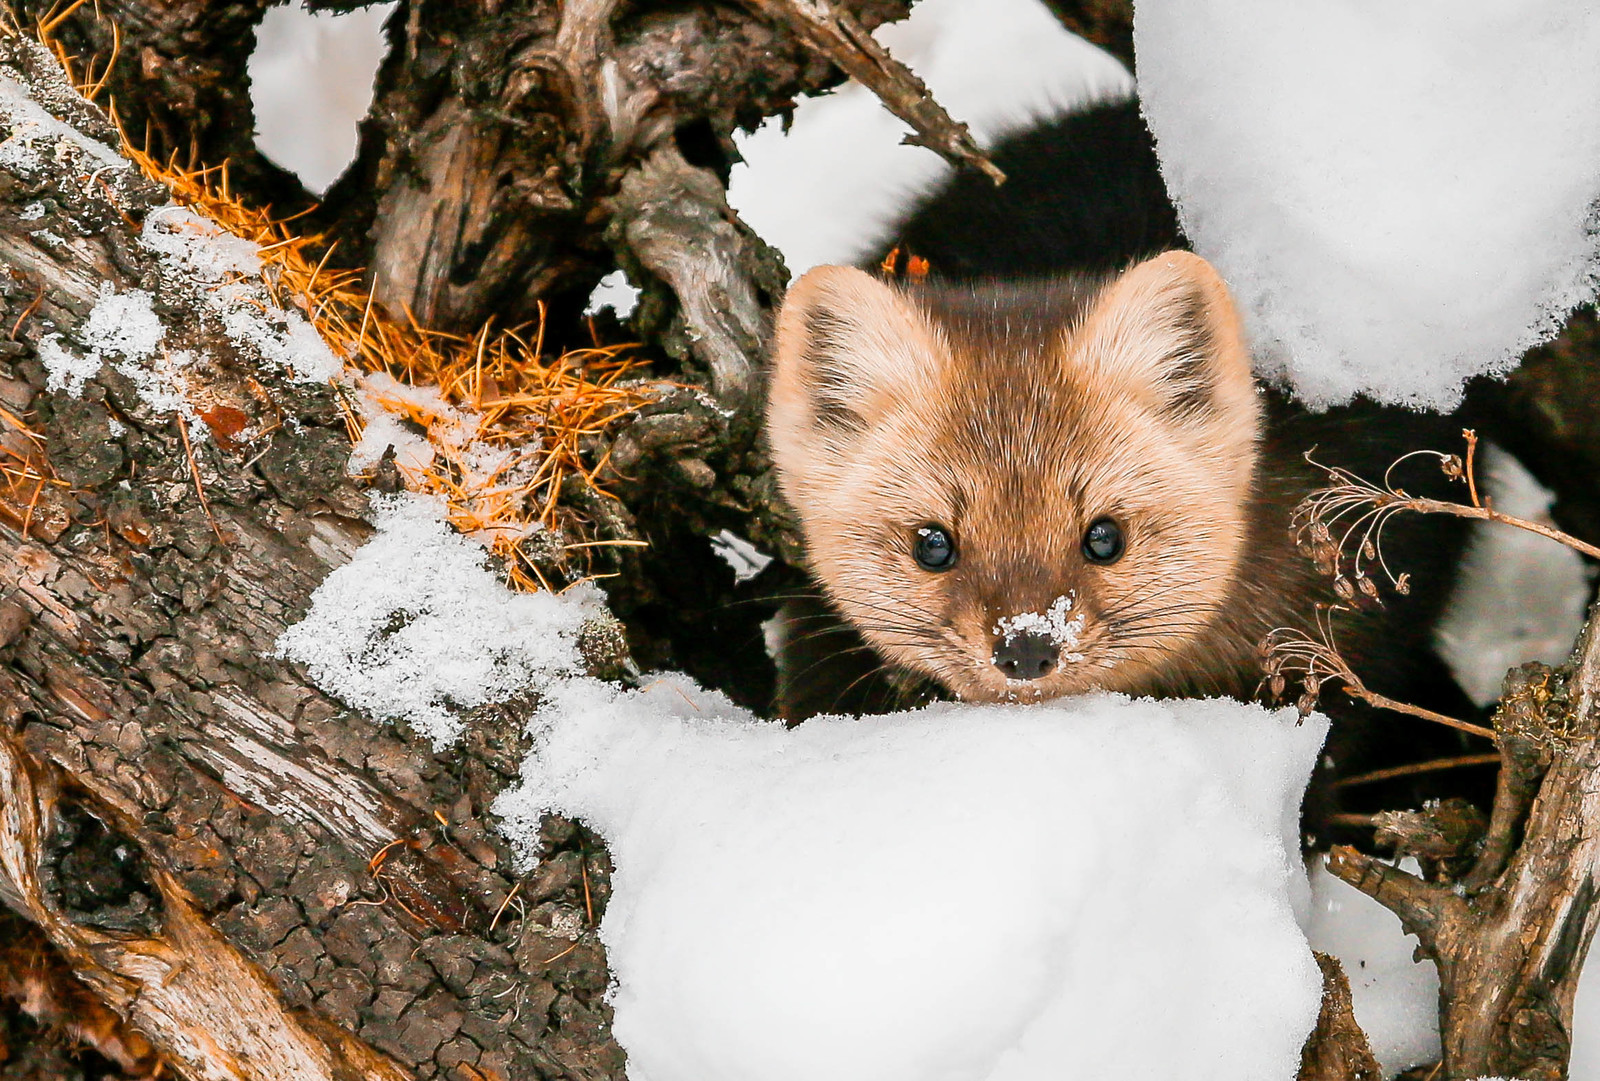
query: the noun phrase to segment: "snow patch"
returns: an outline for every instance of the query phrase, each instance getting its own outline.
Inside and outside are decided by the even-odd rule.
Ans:
[[[85,356],[73,353],[62,345],[62,336],[58,333],[51,333],[39,340],[36,347],[38,357],[47,374],[46,389],[52,391],[63,391],[73,398],[80,398],[84,383],[98,373],[104,360],[96,353]]]
[[[745,538],[725,529],[720,531],[710,539],[713,552],[734,570],[736,585],[756,577],[772,563],[773,557],[761,551]]]
[[[1497,701],[1507,670],[1530,660],[1556,665],[1567,658],[1582,627],[1591,592],[1590,575],[1580,554],[1557,542],[1498,522],[1475,522],[1457,585],[1435,630],[1436,647],[1465,692],[1483,706]],[[1482,483],[1498,511],[1549,525],[1554,497],[1513,456],[1492,444],[1480,455]]]
[[[141,245],[159,255],[168,270],[194,283],[196,295],[218,315],[228,336],[240,344],[247,344],[266,361],[301,382],[326,382],[339,377],[345,365],[300,312],[280,306],[254,278],[263,270],[258,245],[230,233],[219,224],[186,207],[171,204],[149,214],[141,233]]]
[[[1020,613],[1000,619],[992,629],[992,634],[1004,636],[1004,642],[1009,646],[1018,634],[1038,634],[1049,638],[1060,650],[1067,651],[1077,644],[1085,624],[1082,614],[1069,619],[1068,614],[1075,604],[1075,593],[1058,597],[1045,612]],[[1062,652],[1062,660],[1075,663],[1084,659],[1081,653]]]
[[[150,211],[145,220],[140,239],[142,246],[162,257],[169,268],[205,283],[220,283],[232,276],[253,276],[260,273],[262,266],[258,245],[231,233],[218,223],[187,207],[176,204],[168,204]]]
[[[1140,95],[1185,232],[1228,281],[1246,317],[1265,372],[1288,379],[1305,400],[1320,407],[1366,392],[1383,401],[1446,409],[1460,400],[1464,378],[1508,371],[1527,348],[1555,334],[1569,310],[1596,293],[1600,239],[1592,209],[1600,189],[1600,11],[1591,0],[1550,0],[1520,5],[1436,0],[1394,6],[1342,0],[1308,5],[1266,0],[1138,0],[1135,25]]]
[[[38,343],[38,355],[47,373],[47,390],[60,390],[77,399],[86,381],[98,374],[104,364],[110,362],[115,370],[131,381],[141,401],[159,414],[179,413],[194,425],[195,438],[203,438],[207,430],[188,398],[184,370],[194,362],[194,355],[186,351],[170,351],[160,347],[167,331],[154,309],[152,293],[137,288],[118,294],[110,283],[105,283],[78,336],[86,351],[81,357],[64,347],[59,334],[49,334]]]
[[[1302,924],[1312,947],[1339,959],[1350,984],[1355,1016],[1383,1070],[1381,1075],[1389,1078],[1412,1066],[1436,1060],[1439,1052],[1438,1009],[1439,981],[1435,964],[1430,960],[1415,961],[1416,938],[1406,934],[1397,916],[1381,904],[1328,873],[1323,859],[1318,857],[1310,875],[1312,901],[1308,917]],[[1417,873],[1416,861],[1404,861],[1402,867]]]
[[[306,617],[280,635],[276,654],[304,665],[319,688],[380,719],[405,721],[441,748],[459,738],[463,727],[457,711],[497,701],[581,669],[576,639],[583,623],[603,604],[599,592],[591,586],[575,587],[560,595],[512,593],[486,566],[483,546],[457,533],[443,519],[444,503],[436,498],[407,494],[372,498],[376,533],[345,566],[335,569],[315,591]]]
[[[80,155],[92,169],[128,170],[131,165],[123,156],[104,144],[82,134],[70,125],[54,117],[37,102],[23,83],[9,75],[0,72],[0,126],[10,130],[0,143],[0,167],[31,174],[44,167],[46,150],[53,161]]]
[[[388,48],[382,26],[396,6],[392,1],[344,13],[307,11],[301,3],[269,7],[256,29],[256,45],[247,67],[256,121],[256,144],[269,158],[298,175],[309,190],[321,196],[356,156],[359,123],[372,103],[374,76]]]
[[[630,1073],[656,1081],[815,1081],[1032,1081],[1058,1077],[1270,1081],[1293,1077],[1320,998],[1320,978],[1292,912],[1306,897],[1296,835],[1299,797],[1325,732],[1325,722],[1229,701],[1160,702],[1101,695],[1031,707],[940,705],[889,717],[812,719],[792,730],[761,720],[681,676],[664,676],[635,693],[587,679],[549,689],[520,785],[495,803],[525,853],[533,852],[543,812],[577,816],[604,835],[615,862],[613,893],[600,928],[614,976],[615,1034],[628,1053]],[[963,887],[972,874],[999,876],[990,886]]]

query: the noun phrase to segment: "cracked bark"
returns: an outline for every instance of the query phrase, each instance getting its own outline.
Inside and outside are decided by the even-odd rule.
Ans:
[[[62,485],[13,492],[0,506],[0,897],[38,926],[79,980],[130,1022],[164,1060],[188,1077],[621,1077],[622,1054],[608,1036],[604,959],[592,925],[610,889],[605,854],[569,825],[551,825],[551,860],[531,879],[519,878],[486,810],[517,770],[528,703],[480,711],[465,749],[437,757],[423,740],[358,719],[271,655],[275,636],[304,610],[310,591],[366,537],[364,492],[343,477],[344,425],[331,388],[294,383],[222,334],[193,291],[178,287],[137,240],[137,225],[167,194],[129,169],[102,171],[102,186],[70,154],[31,172],[0,171],[0,301],[18,337],[0,350],[0,390],[8,410],[37,422]],[[104,283],[153,291],[171,342],[205,351],[192,380],[236,438],[195,439],[192,468],[174,419],[147,406],[127,378],[105,367],[77,399],[49,390],[34,347],[45,333],[75,334]],[[105,120],[70,99],[41,50],[10,37],[0,41],[0,65],[90,137],[115,145]],[[38,204],[46,216],[25,222],[23,207]]]
[[[1570,664],[1561,670],[1531,663],[1509,674],[1494,724],[1503,762],[1492,819],[1463,825],[1455,809],[1443,805],[1393,817],[1388,827],[1398,855],[1418,855],[1426,871],[1422,878],[1350,849],[1338,848],[1330,855],[1329,870],[1392,910],[1439,969],[1443,1056],[1439,1078],[1454,1081],[1490,1076],[1557,1081],[1566,1077],[1571,1048],[1573,1000],[1584,960],[1600,917],[1594,875],[1600,856],[1600,615],[1594,608]]]

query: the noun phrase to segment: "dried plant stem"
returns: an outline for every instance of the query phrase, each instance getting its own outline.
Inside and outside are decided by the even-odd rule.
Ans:
[[[1495,509],[1490,502],[1475,506],[1425,498],[1405,497],[1388,504],[1396,509],[1424,513],[1442,513],[1470,519],[1491,521],[1519,528],[1565,545],[1593,559],[1600,560],[1600,548],[1585,542],[1561,530],[1537,522],[1506,514]]]
[[[1375,707],[1431,721],[1474,735],[1489,739],[1494,739],[1494,731],[1487,727],[1466,722],[1432,710],[1402,702],[1368,690],[1358,679],[1353,682],[1347,681],[1344,688],[1347,693]]]
[[[1455,756],[1412,763],[1342,778],[1334,782],[1334,787],[1344,788],[1391,780],[1423,773],[1475,766],[1500,763],[1502,756],[1498,753],[1479,754]]]

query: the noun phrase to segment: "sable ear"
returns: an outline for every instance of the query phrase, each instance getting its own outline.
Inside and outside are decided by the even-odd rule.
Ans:
[[[1136,393],[1149,393],[1153,403],[1178,419],[1206,426],[1212,421],[1248,421],[1252,430],[1258,410],[1249,354],[1238,312],[1223,280],[1206,260],[1188,251],[1171,251],[1152,257],[1127,271],[1101,294],[1080,333],[1080,355]]]
[[[918,400],[934,386],[949,354],[941,337],[921,311],[889,285],[856,268],[823,265],[806,273],[790,289],[781,308],[776,328],[769,393],[768,422],[775,442],[828,430],[838,434],[864,430],[900,403]]]

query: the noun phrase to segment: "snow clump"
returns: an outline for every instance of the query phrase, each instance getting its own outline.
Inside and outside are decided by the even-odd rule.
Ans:
[[[615,860],[613,892],[599,930],[614,974],[615,1034],[628,1053],[630,1074],[653,1081],[927,1081],[1052,1081],[1063,1076],[1141,1081],[1288,1081],[1317,1014],[1322,982],[1293,912],[1309,900],[1296,842],[1299,798],[1326,730],[1325,722],[1229,701],[1134,701],[1108,694],[1027,707],[945,704],[887,717],[813,719],[792,730],[757,718],[683,677],[664,675],[635,692],[592,680],[569,680],[548,689],[521,784],[495,804],[525,854],[534,852],[543,812],[578,817],[603,835]]]
[[[1542,0],[1522,5],[1434,0],[1396,6],[1340,0],[1290,5],[1274,0],[1137,0],[1135,30],[1141,100],[1186,234],[1228,281],[1247,319],[1265,374],[1286,377],[1309,404],[1324,407],[1365,391],[1382,401],[1445,409],[1459,402],[1466,377],[1508,371],[1527,348],[1556,334],[1571,308],[1595,296],[1600,247],[1594,208],[1600,187],[1600,6],[1589,0]]]
[[[1075,595],[1062,595],[1057,598],[1045,612],[1022,613],[1000,619],[991,631],[996,635],[1004,635],[1005,644],[1010,645],[1017,635],[1031,633],[1046,636],[1060,649],[1069,650],[1078,643],[1085,621],[1081,614],[1068,620],[1068,614],[1074,606]],[[1070,663],[1083,660],[1082,653],[1065,652],[1062,658]]]
[[[131,165],[123,156],[104,144],[85,135],[53,116],[38,103],[24,84],[10,75],[0,74],[0,125],[8,133],[0,141],[0,167],[24,173],[35,173],[46,165],[46,151],[51,160],[59,160],[65,155],[82,157],[89,170],[128,170]]]
[[[223,226],[188,208],[172,204],[150,212],[141,231],[141,245],[160,256],[168,271],[191,281],[197,295],[220,317],[225,331],[234,341],[251,346],[264,360],[303,382],[325,382],[339,377],[345,365],[301,312],[282,307],[258,281],[251,280],[263,270],[257,244],[228,232]]]
[[[405,494],[373,498],[376,533],[345,565],[333,571],[313,594],[309,613],[277,639],[277,655],[304,664],[318,687],[379,719],[404,720],[440,748],[458,739],[464,727],[456,711],[507,699],[515,693],[581,670],[577,639],[582,624],[600,609],[603,598],[593,586],[577,586],[560,595],[512,593],[485,565],[485,550],[443,521],[444,503],[433,497]]]

